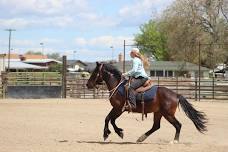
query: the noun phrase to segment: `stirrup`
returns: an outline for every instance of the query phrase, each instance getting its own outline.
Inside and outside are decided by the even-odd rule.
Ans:
[[[125,110],[123,111],[128,111],[128,113],[132,112],[132,107],[129,103],[129,105],[125,105],[123,109]]]

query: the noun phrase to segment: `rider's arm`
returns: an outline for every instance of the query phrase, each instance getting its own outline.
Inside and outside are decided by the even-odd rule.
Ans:
[[[136,73],[134,72],[137,72],[138,64],[139,64],[137,59],[133,59],[133,66],[131,70],[123,74],[125,76],[132,76]]]

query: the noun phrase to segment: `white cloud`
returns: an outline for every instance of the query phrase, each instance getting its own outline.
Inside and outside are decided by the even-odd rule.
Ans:
[[[125,39],[129,44],[133,44],[134,43],[133,41],[133,37],[121,36],[116,36],[116,37],[109,35],[103,35],[105,36],[101,36],[93,38],[88,39],[80,37],[76,38],[74,41],[76,45],[81,46],[89,46],[103,48],[109,48],[111,46],[118,47],[122,47]]]
[[[152,18],[156,18],[159,14],[157,13],[159,12],[169,5],[173,0],[143,0],[139,1],[135,1],[135,3],[133,3],[124,7],[121,8],[118,13],[120,14],[118,15],[122,18],[122,22],[128,22],[131,24],[136,24],[140,25],[141,24],[152,17]]]
[[[88,5],[87,0],[42,0],[1,0],[0,3],[1,8],[7,8],[9,14],[13,15],[18,14],[16,15],[25,14],[30,15],[26,13],[28,13],[40,15],[53,15],[65,13],[71,13],[76,12],[87,11],[88,9]]]
[[[76,42],[74,43],[80,46],[86,46],[87,44],[87,40],[84,38],[76,38],[74,41]]]
[[[12,45],[18,47],[24,46],[29,47],[34,46],[36,43],[34,41],[30,40],[13,40],[13,41]]]
[[[65,27],[88,28],[99,28],[107,27],[105,28],[115,27],[121,24],[138,26],[143,22],[152,16],[156,15],[156,10],[166,6],[173,0],[146,0],[138,1],[134,0],[133,2],[122,7],[117,14],[113,15],[109,15],[105,12],[99,13],[96,10],[96,6],[92,6],[88,0],[30,0],[0,0],[0,8],[1,12],[8,12],[6,13],[1,13],[0,20],[0,27],[4,28],[7,27],[19,28],[34,27]],[[115,3],[120,3],[119,1]]]
[[[63,27],[72,25],[74,21],[71,17],[67,16],[60,16],[56,17],[47,17],[42,19],[34,18],[30,19],[20,18],[2,19],[0,19],[0,26],[3,28],[7,28],[9,27],[19,29],[17,28],[33,27],[31,26],[42,27]]]
[[[17,28],[25,27],[29,25],[28,21],[22,18],[13,18],[11,19],[0,19],[0,26],[3,28],[7,28],[9,27],[14,28],[18,27]]]
[[[63,40],[52,38],[43,38],[40,40],[40,44],[42,41],[42,43],[47,44],[53,44],[57,45],[58,44],[63,43]]]

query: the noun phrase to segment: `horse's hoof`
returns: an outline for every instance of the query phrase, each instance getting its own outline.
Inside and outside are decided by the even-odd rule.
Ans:
[[[105,142],[108,137],[109,136],[107,136],[102,137],[104,138],[104,140]]]
[[[103,135],[104,141],[106,141],[107,137],[108,139],[109,134],[105,134],[107,135]]]
[[[104,137],[104,142],[108,137],[110,133],[111,135],[111,131],[110,130],[106,130],[105,132],[104,130],[103,139]]]
[[[118,133],[117,133],[119,137],[123,139],[124,135],[125,134],[121,131]]]
[[[139,137],[137,141],[135,142],[139,142],[137,143],[142,142],[143,142],[148,136],[144,134],[140,137]]]
[[[174,141],[170,141],[170,144],[178,144],[180,142],[177,140],[172,140]]]

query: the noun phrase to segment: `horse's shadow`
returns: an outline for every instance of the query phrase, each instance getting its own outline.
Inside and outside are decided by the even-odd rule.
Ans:
[[[116,145],[138,145],[136,144],[146,145],[150,144],[151,145],[170,145],[170,142],[169,141],[157,142],[156,143],[150,142],[152,143],[144,142],[140,143],[136,142],[121,142],[105,141],[75,141],[80,144],[86,143],[89,144],[93,144],[108,145],[110,144],[113,145],[111,144]],[[177,143],[180,145],[184,145],[189,146],[195,143],[187,142],[186,142],[184,143]]]
[[[143,143],[129,142],[120,142],[106,141],[77,141],[77,143],[84,143],[95,144],[99,144],[104,145],[109,144],[124,145],[129,144],[127,145],[141,144],[150,144],[148,143]]]

